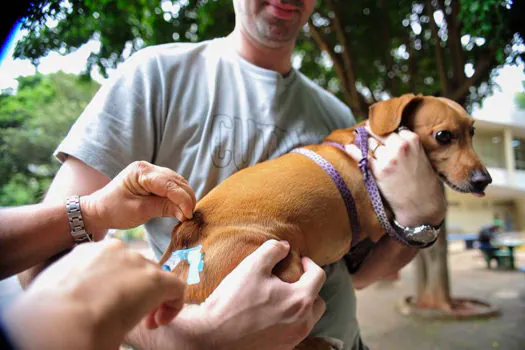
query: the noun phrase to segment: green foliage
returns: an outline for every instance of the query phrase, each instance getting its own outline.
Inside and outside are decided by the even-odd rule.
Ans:
[[[51,51],[58,51],[62,53],[70,53],[91,39],[99,39],[101,46],[100,51],[91,55],[88,60],[88,73],[94,65],[98,65],[104,75],[108,69],[115,67],[128,56],[129,52],[133,52],[145,46],[176,41],[195,41],[225,35],[233,28],[234,22],[233,7],[230,0],[198,0],[176,1],[148,0],[125,1],[119,0],[81,0],[57,1],[50,0],[33,3],[22,29],[27,29],[28,33],[15,49],[15,57],[31,59],[36,65],[40,57],[47,55]],[[46,26],[48,20],[57,21],[55,26]]]
[[[506,7],[508,1],[496,0],[462,0],[459,16],[464,32],[474,37],[482,37],[487,39],[491,43],[503,46],[507,43],[501,39],[507,37],[509,30],[508,26],[510,13]]]
[[[318,0],[316,10],[312,17],[312,25],[299,40],[296,49],[302,71],[350,105],[356,114],[364,114],[369,104],[388,95],[398,95],[408,92],[448,96],[467,106],[483,100],[492,90],[491,73],[505,62],[515,62],[520,54],[513,49],[513,40],[522,40],[525,30],[525,24],[520,13],[524,2],[501,0],[402,0],[394,2],[383,0],[344,1],[340,0]],[[59,0],[35,3],[23,26],[29,33],[17,46],[15,56],[32,59],[35,63],[50,51],[71,52],[91,39],[99,39],[102,48],[88,59],[87,73],[95,65],[99,65],[103,73],[125,59],[132,52],[146,46],[179,41],[198,41],[226,35],[233,29],[235,22],[232,0],[141,0],[133,1],[111,0]],[[345,67],[338,73],[334,66],[343,66],[343,53],[349,53],[355,78],[349,79],[342,76],[350,71]],[[462,70],[465,64],[481,68],[472,82]],[[322,51],[318,42],[313,40],[311,29],[318,31],[332,56]],[[440,14],[444,21],[437,23],[438,37],[432,33],[433,18]],[[359,97],[350,98],[348,94],[354,85],[357,89]],[[438,62],[436,52],[438,48],[442,51],[443,63]],[[335,17],[339,19],[339,26],[335,22]],[[414,31],[414,26],[421,30]]]
[[[46,75],[39,74],[32,76],[18,78],[19,86],[17,92],[12,94],[5,92],[0,95],[0,205],[16,205],[33,203],[41,199],[42,195],[49,185],[50,181],[58,169],[59,163],[53,158],[52,153],[94,94],[99,85],[94,82],[82,80],[77,76],[61,73]]]

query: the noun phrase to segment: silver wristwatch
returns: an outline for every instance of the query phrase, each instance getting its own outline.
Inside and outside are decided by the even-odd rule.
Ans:
[[[414,227],[406,227],[400,224],[394,219],[393,224],[394,229],[398,235],[402,236],[410,245],[418,246],[426,246],[430,245],[436,241],[440,232],[443,221],[437,226],[426,224]]]
[[[80,205],[79,195],[71,196],[66,198],[66,207],[71,234],[73,239],[76,244],[94,241],[92,235],[86,232],[84,222],[82,216]]]

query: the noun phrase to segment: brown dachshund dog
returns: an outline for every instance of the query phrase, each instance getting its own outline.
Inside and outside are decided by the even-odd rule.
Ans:
[[[201,245],[203,260],[199,270],[200,282],[187,286],[185,299],[187,303],[201,303],[214,290],[224,277],[228,274],[246,257],[268,239],[287,240],[291,247],[289,255],[275,267],[274,273],[285,282],[296,282],[303,272],[300,256],[307,256],[321,266],[336,262],[348,252],[352,244],[352,226],[343,200],[333,181],[322,168],[310,159],[301,154],[289,153],[275,159],[263,162],[235,173],[211,191],[197,203],[193,219],[184,222],[173,230],[171,243],[160,261],[161,266],[169,259],[173,251],[194,247]],[[382,136],[393,132],[401,126],[405,126],[417,134],[435,172],[444,183],[457,191],[482,195],[485,188],[491,181],[487,171],[472,148],[473,125],[474,121],[460,105],[447,99],[408,94],[375,104],[370,108],[369,125],[374,134]],[[304,147],[315,152],[331,163],[341,176],[354,197],[357,214],[361,218],[359,241],[367,237],[376,243],[385,233],[375,213],[356,161],[345,152],[333,146],[325,144],[317,144]],[[355,143],[355,127],[334,131],[324,140],[344,144]],[[173,272],[183,279],[188,275],[189,264],[184,260],[174,268]],[[387,216],[392,219],[392,212],[385,202]]]

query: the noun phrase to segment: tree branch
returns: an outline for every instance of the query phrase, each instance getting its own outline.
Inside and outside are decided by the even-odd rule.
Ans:
[[[371,97],[372,103],[372,104],[378,102],[377,98],[376,98],[374,93],[370,87],[369,86],[365,86],[365,89],[368,90],[369,93]]]
[[[447,25],[448,38],[447,45],[450,51],[451,64],[452,68],[454,85],[453,88],[456,88],[464,83],[466,77],[464,71],[465,62],[463,54],[463,48],[461,42],[461,34],[460,25],[458,21],[459,10],[460,8],[458,0],[451,0],[451,13],[447,15],[446,6],[444,0],[439,0],[440,6],[444,14],[444,19],[446,19]]]
[[[416,93],[416,80],[417,70],[418,66],[416,60],[416,50],[415,50],[412,38],[413,35],[409,32],[407,36],[407,47],[409,50],[409,61],[408,65],[409,79],[409,89],[414,93]],[[399,92],[394,94],[399,95]]]
[[[450,98],[455,101],[461,103],[467,96],[471,87],[478,85],[483,77],[494,68],[495,60],[496,48],[489,48],[484,55],[480,56],[475,66],[475,72],[472,77],[464,81],[462,85],[457,88],[452,94],[451,92]]]
[[[332,61],[336,74],[340,81],[344,99],[348,106],[353,107],[353,103],[352,98],[348,90],[348,84],[346,75],[345,75],[342,63],[340,59],[332,48],[327,42],[327,40],[320,32],[315,26],[310,18],[308,21],[309,30],[315,42],[318,44],[322,51],[325,51],[330,57]]]
[[[393,79],[389,79],[388,73],[393,71],[394,61],[391,51],[392,47],[391,42],[390,23],[387,6],[386,0],[379,0],[379,7],[381,10],[381,18],[380,22],[382,26],[383,32],[383,39],[384,43],[387,43],[387,48],[385,51],[386,72],[386,76],[385,87],[389,90],[393,90]]]
[[[434,12],[435,10],[432,5],[431,0],[426,0],[427,13],[429,17],[431,32],[435,42],[435,51],[436,61],[438,69],[440,82],[441,96],[448,96],[448,87],[447,82],[446,69],[444,60],[443,55],[443,51],[441,45],[441,38],[439,37],[437,24],[434,18]]]
[[[352,99],[352,105],[355,113],[365,116],[368,108],[365,98],[358,92],[356,85],[357,80],[355,75],[355,71],[349,43],[345,34],[337,11],[334,6],[333,2],[330,0],[326,0],[327,7],[333,12],[334,16],[331,22],[331,26],[335,33],[338,41],[342,46],[343,48],[341,55],[346,75],[346,81],[348,90]]]

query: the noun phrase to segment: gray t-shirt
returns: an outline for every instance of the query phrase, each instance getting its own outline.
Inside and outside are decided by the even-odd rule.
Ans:
[[[62,162],[68,153],[112,178],[134,160],[143,160],[172,169],[186,178],[195,191],[198,200],[236,171],[285,153],[299,145],[317,143],[334,129],[349,127],[355,122],[349,108],[332,95],[315,84],[298,71],[293,70],[285,77],[276,72],[258,67],[241,58],[234,49],[228,37],[199,43],[178,43],[148,47],[138,52],[125,62],[95,96],[54,153]],[[355,298],[350,279],[341,262],[328,268],[328,280],[322,294],[325,300],[337,301],[328,306],[329,311],[315,329],[323,329],[323,334],[344,341],[346,346],[354,341],[358,332],[355,316]],[[168,245],[171,231],[178,221],[170,218],[155,218],[145,224],[149,241],[158,259]]]

